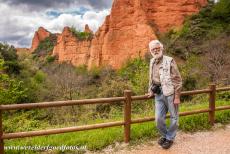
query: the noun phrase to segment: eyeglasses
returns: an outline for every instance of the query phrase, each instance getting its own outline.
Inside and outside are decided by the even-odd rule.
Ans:
[[[152,47],[151,52],[155,52],[158,51],[159,52],[161,48],[159,47],[155,48],[153,48]]]

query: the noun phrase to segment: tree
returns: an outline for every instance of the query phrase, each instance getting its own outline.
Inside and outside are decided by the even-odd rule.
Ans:
[[[209,76],[211,82],[222,83],[226,78],[229,79],[230,63],[230,45],[229,45],[227,40],[230,40],[230,37],[225,35],[223,35],[213,40],[208,42],[203,50],[205,51],[205,53],[202,63],[204,67],[204,74],[207,76]]]
[[[22,81],[18,81],[14,79],[10,79],[8,75],[4,73],[4,60],[2,59],[0,59],[0,104],[7,104],[18,103],[22,103],[27,101],[28,95],[27,96],[28,89],[23,86],[23,82]]]
[[[82,86],[81,85],[83,84],[81,76],[77,75],[75,68],[72,65],[65,63],[61,64],[56,64],[51,65],[46,68],[44,68],[44,70],[48,75],[52,85],[53,89],[53,94],[60,98],[61,99],[68,100],[72,100],[74,96],[74,94],[79,92]]]
[[[9,74],[9,75],[12,74],[19,74],[20,72],[20,67],[17,60],[18,58],[17,54],[16,53],[16,48],[15,50],[14,46],[11,46],[7,44],[4,44],[0,43],[0,58],[4,60],[4,68],[5,72]]]

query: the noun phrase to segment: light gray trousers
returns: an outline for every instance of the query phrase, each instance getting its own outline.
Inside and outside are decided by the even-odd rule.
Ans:
[[[179,124],[179,120],[178,109],[179,105],[176,105],[173,103],[174,99],[174,95],[166,96],[163,95],[163,93],[159,94],[158,93],[155,97],[155,119],[156,125],[159,131],[162,136],[163,137],[169,140],[174,140],[177,130]],[[167,112],[171,113],[170,114],[170,125],[168,129],[166,126],[165,121]]]

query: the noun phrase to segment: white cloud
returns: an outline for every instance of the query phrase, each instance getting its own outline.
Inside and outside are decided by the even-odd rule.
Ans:
[[[80,30],[84,29],[85,24],[88,24],[93,31],[95,32],[98,28],[104,21],[106,15],[110,13],[109,9],[98,11],[97,12],[92,10],[86,11],[84,15],[81,15],[64,13],[59,16],[55,18],[51,18],[47,16],[46,12],[35,12],[37,11],[32,12],[26,11],[21,8],[20,10],[15,6],[10,6],[6,4],[2,3],[0,6],[0,14],[4,16],[2,18],[0,21],[0,34],[1,32],[0,41],[2,42],[6,42],[13,45],[17,47],[30,47],[33,35],[36,30],[41,26],[45,28],[49,31],[53,33],[61,32],[65,26],[73,26]]]

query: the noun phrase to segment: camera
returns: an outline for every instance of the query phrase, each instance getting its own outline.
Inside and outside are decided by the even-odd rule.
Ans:
[[[156,94],[160,94],[161,92],[161,85],[159,84],[152,84],[151,89],[152,92]]]

